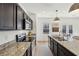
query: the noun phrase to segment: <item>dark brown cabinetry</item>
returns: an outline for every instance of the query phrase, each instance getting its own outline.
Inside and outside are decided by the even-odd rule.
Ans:
[[[53,53],[54,47],[54,43],[52,39],[50,39],[50,48]]]
[[[57,51],[58,53],[57,48],[57,42],[53,40],[53,55],[57,56]]]
[[[32,43],[30,46],[25,52],[23,56],[32,56]]]
[[[48,45],[50,49],[50,41],[51,37],[49,35],[48,38]]]
[[[34,29],[33,28],[33,21],[30,19],[32,18],[29,19],[30,25],[30,30]]]
[[[25,25],[23,25],[24,23],[23,23],[23,19],[28,20],[30,22],[31,25],[33,24],[33,22],[30,17],[27,16],[27,14],[24,11],[23,9],[17,4],[16,3],[0,3],[0,30],[25,30],[27,26],[26,26],[26,24]],[[33,28],[30,26],[30,28]],[[30,20],[29,19],[30,19]],[[31,21],[30,20],[31,20]]]
[[[0,30],[10,30],[15,29],[15,23],[14,22],[15,20],[14,15],[15,17],[14,13],[15,9],[14,11],[15,7],[16,6],[12,3],[0,3]]]
[[[48,36],[49,41],[48,39],[48,45],[52,53],[53,53],[54,47],[54,42],[50,36]]]
[[[75,55],[64,47],[59,44],[58,45],[58,56],[75,56]]]
[[[16,20],[17,25],[16,23],[17,26],[15,27],[19,30],[22,30],[22,26],[23,16],[23,11],[20,6],[17,5],[16,10],[17,14],[16,12],[17,16],[16,14],[17,18],[16,16],[17,22]]]
[[[54,38],[52,38],[49,36],[47,37],[49,38],[48,42],[50,49],[54,56],[77,56],[71,52],[67,49],[54,40]]]
[[[32,30],[33,26],[33,22],[30,18],[30,21],[26,19],[23,19],[23,29],[30,30]]]

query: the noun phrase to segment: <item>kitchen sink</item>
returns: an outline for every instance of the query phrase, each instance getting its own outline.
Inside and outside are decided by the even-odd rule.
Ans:
[[[53,38],[57,39],[59,41],[68,41],[63,38],[65,37],[60,37],[58,36]]]
[[[71,41],[75,38],[71,37],[73,38],[69,37],[54,37],[59,41]]]

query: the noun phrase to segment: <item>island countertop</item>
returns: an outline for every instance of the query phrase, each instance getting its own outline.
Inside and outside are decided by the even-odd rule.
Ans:
[[[67,49],[74,54],[78,56],[79,54],[79,40],[74,39],[71,41],[60,41],[57,39],[50,35],[47,36],[50,36],[52,38],[58,43]]]
[[[25,52],[30,46],[30,42],[16,42],[12,44],[1,50],[0,51],[0,56],[23,56]]]

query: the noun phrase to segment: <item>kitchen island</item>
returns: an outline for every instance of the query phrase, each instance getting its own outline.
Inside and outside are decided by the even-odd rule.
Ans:
[[[50,48],[52,52],[55,56],[78,56],[79,54],[79,40],[74,39],[71,41],[61,41],[57,38],[50,35],[48,36],[49,40],[48,43]]]

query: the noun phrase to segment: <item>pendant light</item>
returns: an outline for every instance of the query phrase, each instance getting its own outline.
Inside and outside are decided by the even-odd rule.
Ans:
[[[59,21],[60,20],[57,16],[58,9],[57,11],[56,9],[56,16],[54,20],[55,21]]]
[[[75,3],[70,7],[69,12],[71,12],[75,10],[78,10],[79,8],[79,3]]]

